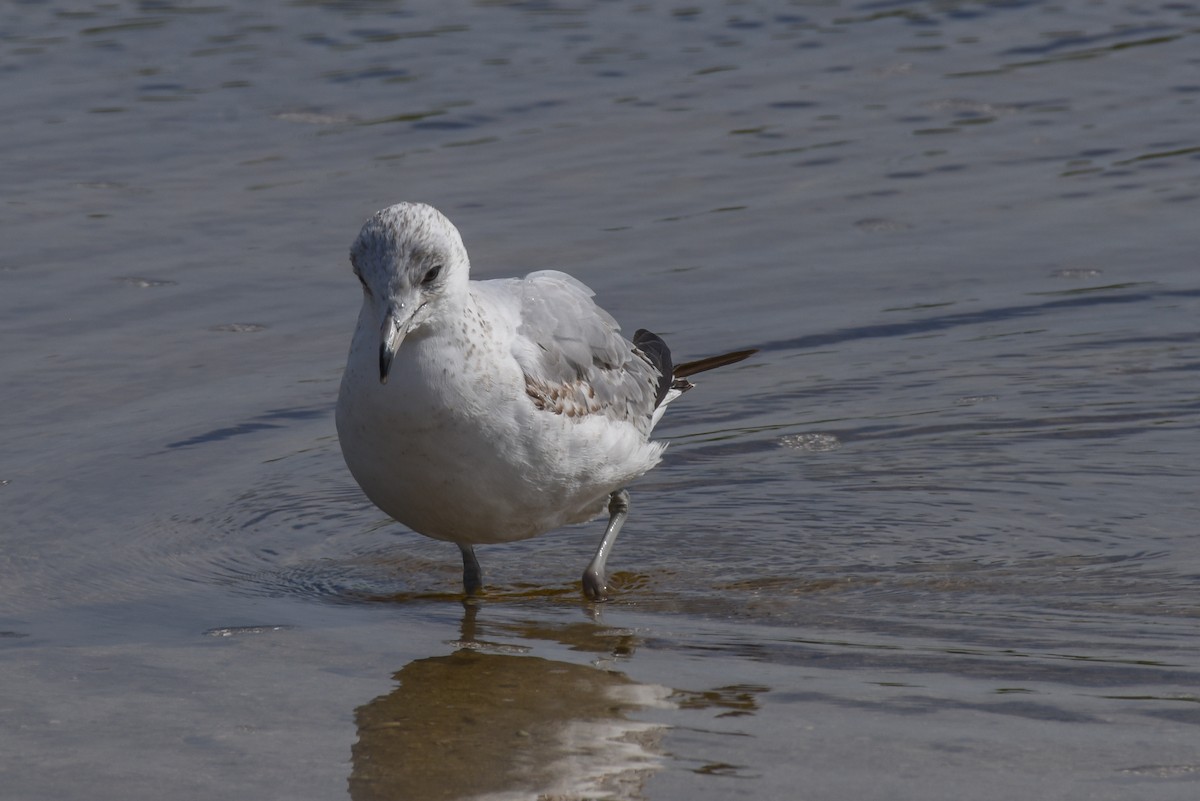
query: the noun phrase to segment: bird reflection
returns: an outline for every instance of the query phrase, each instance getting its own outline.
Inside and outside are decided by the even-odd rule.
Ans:
[[[353,801],[431,801],[501,794],[505,797],[585,797],[642,798],[641,783],[660,763],[655,752],[664,727],[628,719],[632,711],[665,704],[670,689],[636,683],[619,671],[525,655],[521,647],[483,641],[476,618],[477,606],[466,604],[460,640],[452,653],[414,661],[395,674],[397,689],[358,708],[355,714],[359,738],[352,750],[353,767],[348,786]],[[585,622],[556,627],[544,622],[517,625],[523,638],[555,640],[574,649],[615,657],[632,649],[631,636]]]

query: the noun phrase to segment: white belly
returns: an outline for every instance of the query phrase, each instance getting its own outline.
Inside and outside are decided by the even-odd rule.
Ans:
[[[466,544],[501,542],[531,537],[560,526],[592,519],[604,510],[609,495],[656,465],[664,445],[648,442],[634,426],[600,415],[574,419],[537,409],[524,392],[524,381],[515,363],[487,359],[487,372],[448,376],[436,358],[436,344],[422,339],[403,343],[386,385],[380,384],[375,359],[351,359],[344,376],[337,411],[337,427],[345,461],[363,490],[379,508],[413,530],[430,537]]]

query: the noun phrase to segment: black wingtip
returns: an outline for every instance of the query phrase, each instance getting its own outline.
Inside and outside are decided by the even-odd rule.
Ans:
[[[674,375],[674,371],[669,347],[661,337],[645,329],[638,329],[634,334],[632,342],[658,371],[660,375],[657,386],[655,402],[655,408],[661,403],[671,388]]]

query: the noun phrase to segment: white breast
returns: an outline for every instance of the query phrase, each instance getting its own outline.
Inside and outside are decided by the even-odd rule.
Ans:
[[[635,426],[598,415],[574,419],[537,408],[526,393],[524,377],[511,353],[510,332],[501,320],[490,320],[488,332],[473,329],[479,320],[472,317],[462,324],[405,339],[396,357],[386,386],[378,379],[378,346],[368,334],[353,344],[338,402],[337,425],[343,453],[350,470],[370,499],[385,512],[422,535],[467,544],[501,542],[531,537],[565,524],[590,520],[603,511],[609,495],[656,465],[665,446],[649,442]]]

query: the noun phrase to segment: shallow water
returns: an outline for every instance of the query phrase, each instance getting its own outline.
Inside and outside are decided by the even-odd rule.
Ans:
[[[478,3],[304,2],[252,5],[20,2],[0,9],[0,74],[9,113],[0,118],[5,185],[0,242],[0,782],[11,799],[266,798],[1005,798],[1194,799],[1200,786],[1197,446],[1200,290],[1194,218],[1200,197],[1198,6],[1094,3]],[[360,296],[345,256],[363,218],[399,199],[430,201],[459,224],[479,278],[562,267],[589,284],[619,321],[660,331],[681,358],[758,346],[756,359],[703,377],[659,427],[673,443],[662,466],[633,487],[633,514],[613,557],[614,599],[598,611],[581,602],[577,579],[602,529],[598,523],[481,551],[490,591],[478,605],[461,604],[456,549],[406,533],[366,503],[340,461],[331,411]]]

